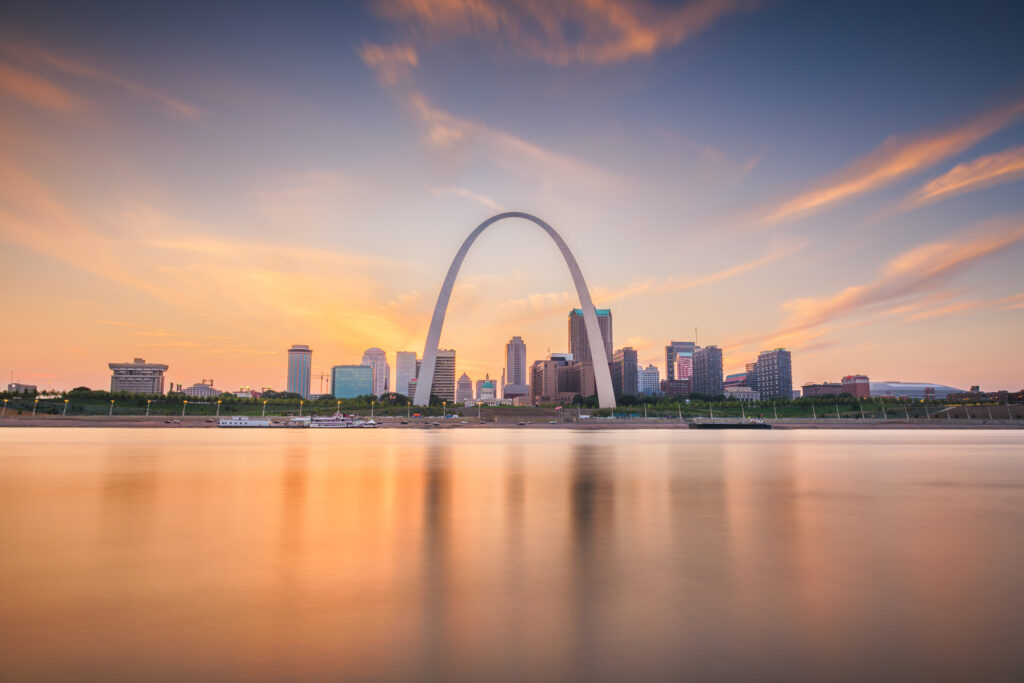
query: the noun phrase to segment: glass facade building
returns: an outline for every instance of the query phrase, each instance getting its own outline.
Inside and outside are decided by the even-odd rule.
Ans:
[[[363,365],[342,365],[331,368],[331,393],[337,399],[344,399],[373,394],[373,385],[374,377],[373,368]]]

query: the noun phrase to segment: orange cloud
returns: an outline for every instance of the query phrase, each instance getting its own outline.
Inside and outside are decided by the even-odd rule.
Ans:
[[[1024,177],[1024,146],[1019,146],[957,165],[945,174],[929,182],[906,200],[905,205],[912,208],[940,200],[952,196],[1002,183],[1013,181]]]
[[[782,305],[790,312],[790,320],[780,335],[801,332],[840,318],[849,316],[870,309],[876,305],[926,293],[945,280],[976,262],[1024,239],[1024,224],[1017,222],[1001,225],[980,234],[963,235],[957,239],[929,243],[913,248],[894,258],[884,267],[879,277],[869,283],[851,286],[832,296],[791,300]]]
[[[692,0],[682,7],[670,8],[639,0],[564,0],[560,2],[541,0],[520,0],[516,2],[498,2],[494,0],[378,0],[376,7],[381,16],[410,25],[417,33],[440,37],[474,36],[507,40],[518,51],[556,66],[565,66],[578,63],[607,64],[650,55],[658,50],[677,46],[708,28],[726,15],[749,9],[759,4],[752,0]]]
[[[28,103],[43,109],[61,112],[66,112],[79,108],[82,103],[76,96],[65,89],[43,78],[0,61],[0,89]]]
[[[381,82],[385,85],[394,85],[408,76],[412,68],[418,67],[418,53],[413,46],[393,45],[364,44],[358,51],[359,57],[370,67],[375,70]]]
[[[965,124],[939,133],[911,138],[891,137],[874,151],[835,175],[818,187],[783,203],[768,215],[767,221],[772,222],[789,219],[823,209],[836,203],[878,188],[902,178],[919,172],[971,147],[981,140],[1012,124],[1024,114],[1024,99],[979,115]]]

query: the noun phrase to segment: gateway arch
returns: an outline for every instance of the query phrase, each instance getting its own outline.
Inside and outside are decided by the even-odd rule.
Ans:
[[[465,257],[478,236],[491,225],[505,218],[521,218],[532,222],[544,230],[553,240],[563,255],[577,291],[583,314],[594,370],[596,388],[600,407],[613,409],[616,405],[609,366],[595,310],[588,287],[577,263],[567,244],[549,224],[535,216],[522,212],[503,212],[483,221],[465,240],[454,258],[441,288],[435,307],[424,350],[413,404],[427,407],[430,398],[441,331],[454,284]]]

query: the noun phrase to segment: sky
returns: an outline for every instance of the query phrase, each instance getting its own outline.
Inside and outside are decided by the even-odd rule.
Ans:
[[[0,8],[0,268],[4,273],[2,367],[9,379],[59,389],[109,386],[108,363],[140,358],[169,365],[168,380],[185,385],[211,378],[219,389],[285,387],[287,347],[306,343],[313,349],[314,393],[333,364],[359,363],[364,349],[407,350],[421,354],[434,302],[451,259],[475,225],[502,210],[528,211],[548,221],[572,247],[598,306],[613,310],[615,349],[628,345],[664,372],[664,346],[672,339],[722,346],[727,372],[739,371],[762,350],[783,346],[793,352],[794,386],[863,372],[875,380],[925,381],[990,390],[1024,387],[1024,40],[1024,5],[1011,3],[582,0],[374,0],[363,3],[60,3],[10,0]],[[485,231],[466,258],[448,312],[440,346],[457,350],[458,374],[500,376],[509,337],[524,337],[529,362],[567,349],[566,314],[578,303],[567,269],[551,239],[531,223],[508,219]]]

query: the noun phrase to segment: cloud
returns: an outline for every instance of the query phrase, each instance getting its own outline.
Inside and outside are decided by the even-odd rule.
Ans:
[[[471,200],[477,202],[494,211],[501,211],[502,207],[494,200],[484,195],[459,187],[448,187],[446,188],[436,188],[432,189],[432,193],[436,196],[447,195],[451,195]]]
[[[458,146],[479,147],[498,165],[510,171],[526,177],[540,177],[544,180],[571,178],[591,183],[607,183],[612,180],[608,173],[576,159],[549,150],[509,133],[492,128],[480,122],[465,119],[433,106],[422,93],[414,92],[408,96],[409,105],[426,127],[426,139],[429,144],[440,149],[451,149]]]
[[[97,68],[78,60],[31,47],[14,45],[4,47],[4,52],[23,63],[45,68],[62,75],[82,80],[114,86],[136,97],[156,102],[172,114],[190,119],[197,119],[200,114],[198,108],[162,93],[150,87],[125,78],[114,73]],[[53,89],[60,87],[26,72],[21,72],[21,93],[31,95],[35,90],[36,104],[59,104],[61,96],[56,98]],[[26,80],[26,76],[31,76],[36,79],[36,83]],[[4,80],[1,71],[0,80]]]
[[[68,112],[82,107],[82,101],[76,96],[62,87],[41,77],[0,61],[0,89],[21,100],[42,109],[59,112]]]
[[[379,79],[385,85],[392,86],[407,78],[413,68],[417,67],[419,63],[417,51],[414,47],[405,45],[383,45],[366,43],[357,51],[364,63],[376,72]]]
[[[1001,152],[983,156],[972,161],[959,164],[946,173],[930,181],[907,199],[904,204],[909,208],[917,207],[956,195],[991,186],[1024,178],[1024,146],[1016,146]]]
[[[911,297],[927,295],[949,278],[977,262],[1019,242],[1024,239],[1024,222],[1003,223],[982,232],[965,233],[955,239],[928,243],[912,248],[889,261],[877,278],[868,283],[850,286],[831,296],[795,299],[782,304],[790,315],[787,323],[777,335],[797,334],[835,320],[871,310],[876,306]]]
[[[471,36],[492,42],[496,40],[521,54],[559,67],[582,63],[604,65],[652,55],[659,50],[674,47],[702,32],[727,15],[751,9],[758,4],[752,0],[692,0],[681,7],[670,7],[640,0],[564,0],[557,2],[542,0],[520,0],[516,2],[499,2],[495,0],[378,0],[374,6],[382,16],[408,26],[416,34],[430,39]]]
[[[956,314],[997,310],[1007,311],[1024,308],[1024,292],[1003,297],[956,302],[928,310],[921,311],[908,317],[906,322],[920,322],[945,317]]]
[[[858,195],[881,187],[904,177],[915,174],[971,147],[981,140],[1012,124],[1024,114],[1024,99],[986,112],[957,127],[931,134],[912,137],[891,137],[871,153],[834,175],[819,186],[779,205],[765,218],[769,223],[805,215]]]

